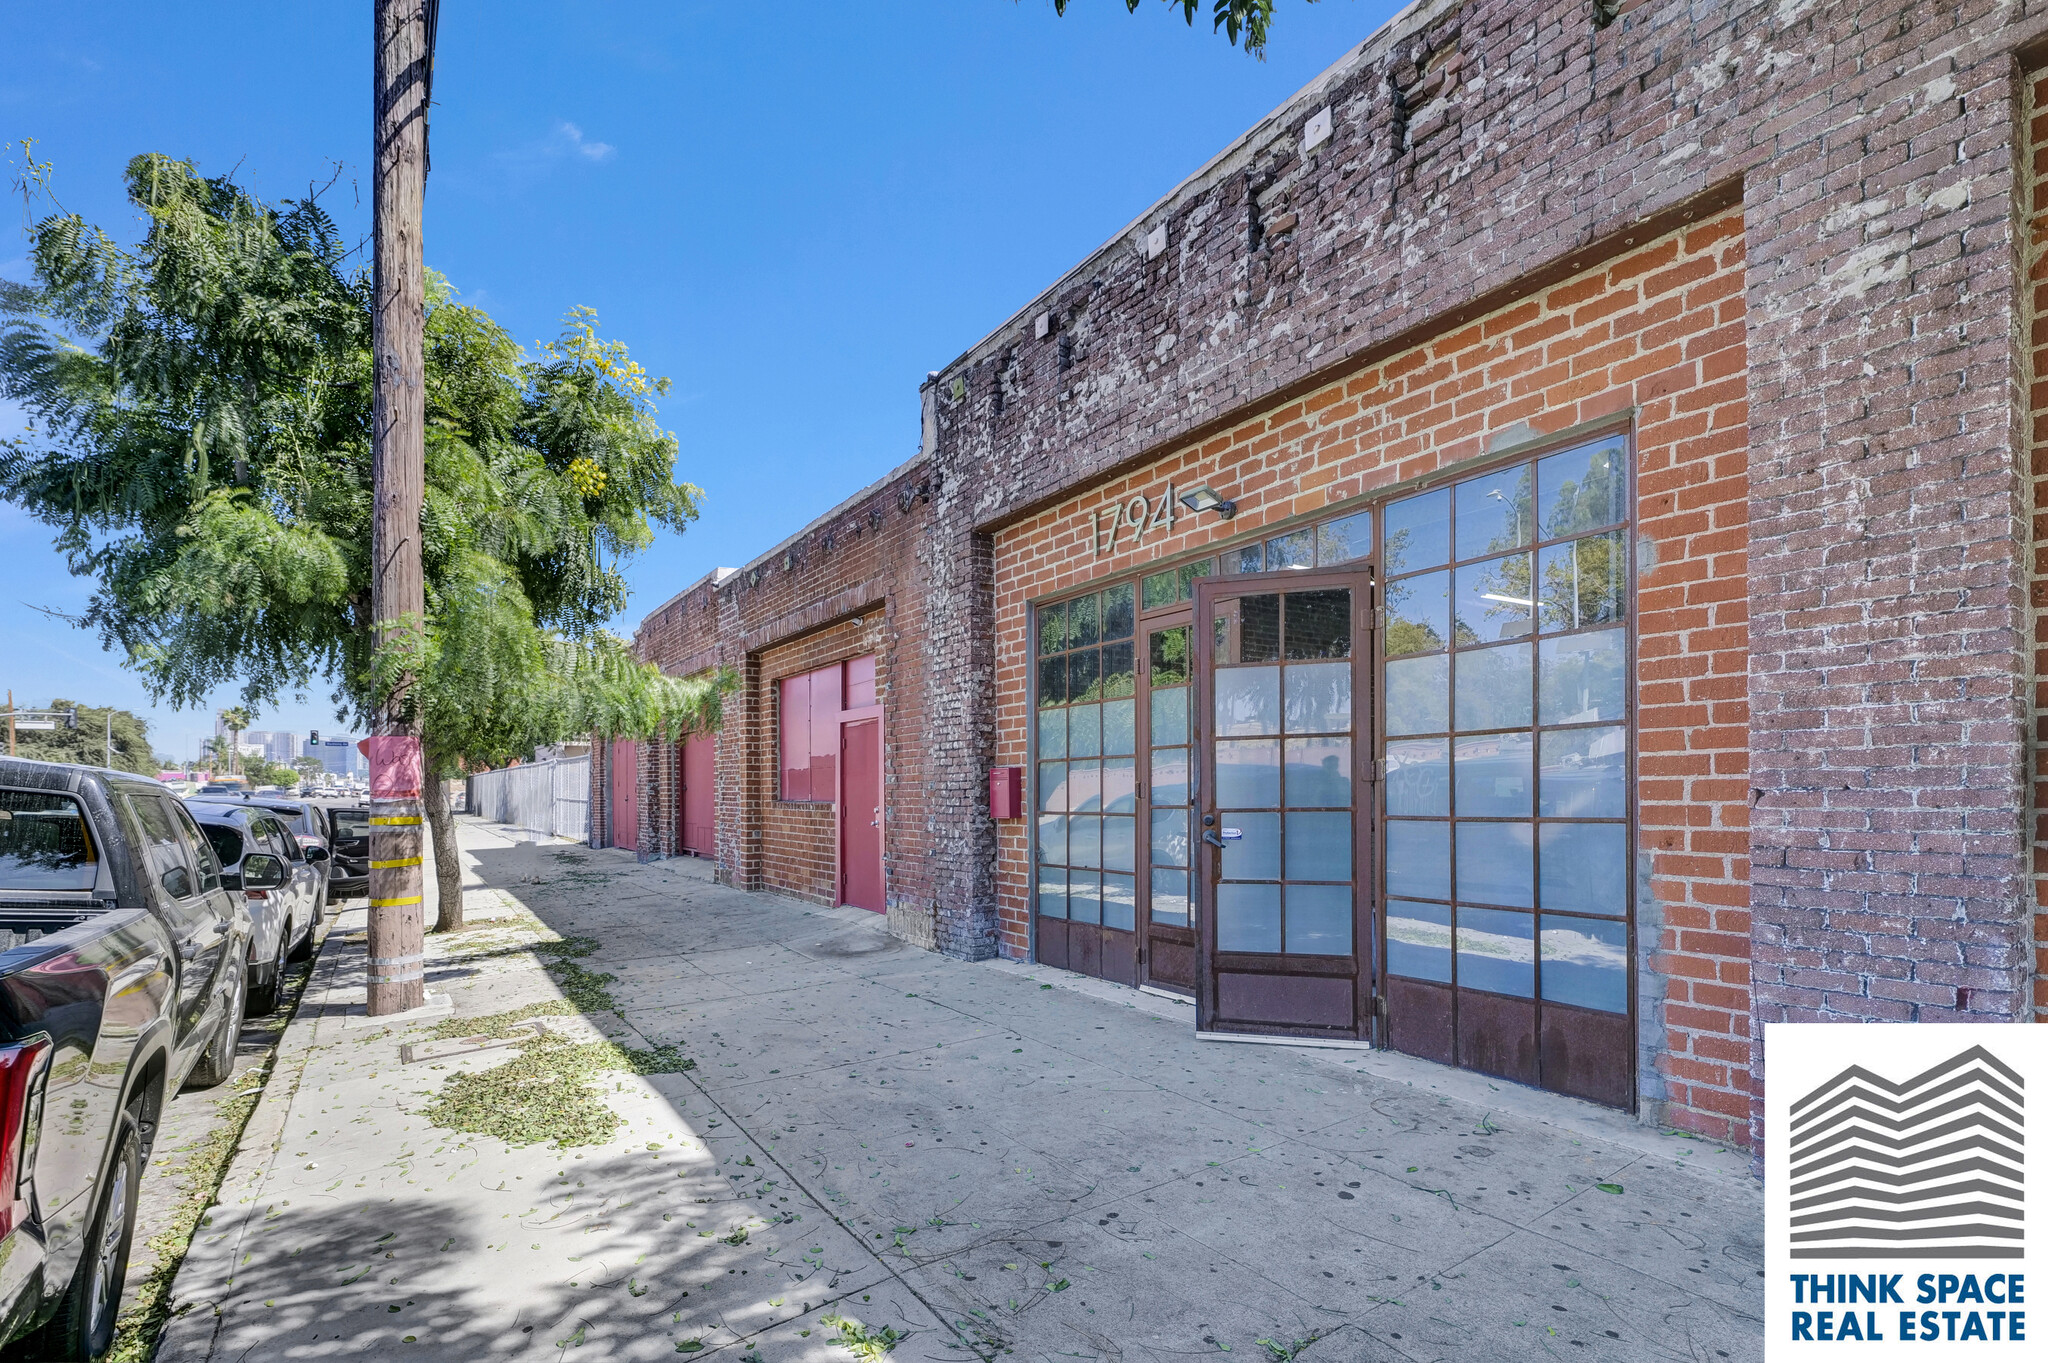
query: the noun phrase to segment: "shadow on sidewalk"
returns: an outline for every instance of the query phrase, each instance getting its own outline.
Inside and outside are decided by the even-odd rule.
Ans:
[[[606,849],[472,846],[483,882],[508,890],[554,931],[600,944],[580,965],[606,975],[621,1016],[642,1039],[679,1045],[698,1062],[670,1103],[718,1158],[733,1187],[843,1229],[907,1296],[901,1321],[933,1345],[995,1358],[1005,1349],[1119,1359],[1125,1351],[1292,1355],[1311,1345],[1329,1357],[1523,1357],[1534,1348],[1573,1347],[1575,1355],[1631,1363],[1651,1352],[1745,1360],[1761,1356],[1761,1205],[1741,1157],[1644,1130],[1547,1095],[1476,1105],[1414,1082],[1390,1082],[1359,1054],[1197,1042],[1189,1021],[1142,998],[1096,998],[1002,967],[949,961],[892,939],[878,917],[732,890]]]

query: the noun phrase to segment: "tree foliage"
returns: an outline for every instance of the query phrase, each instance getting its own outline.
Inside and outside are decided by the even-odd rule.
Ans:
[[[1240,45],[1249,54],[1263,58],[1275,6],[1275,0],[1210,0],[1212,30],[1222,30],[1233,45]],[[1166,0],[1168,6],[1181,8],[1186,21],[1191,27],[1202,6],[1201,0]],[[1053,0],[1055,12],[1063,16],[1072,0]],[[1123,0],[1128,13],[1137,13],[1143,0]]]
[[[316,197],[265,203],[226,177],[201,177],[191,163],[152,153],[129,162],[126,188],[146,227],[132,248],[73,214],[50,215],[31,229],[32,284],[0,283],[0,393],[31,413],[35,434],[0,451],[0,494],[50,525],[73,570],[96,584],[82,621],[124,654],[158,697],[186,706],[235,681],[250,709],[329,678],[345,718],[366,719],[390,664],[371,654],[371,301],[369,281]],[[665,392],[583,308],[570,312],[560,339],[529,356],[491,319],[432,276],[426,318],[427,475],[421,533],[428,613],[414,637],[415,705],[435,769],[503,759],[577,732],[642,735],[714,720],[720,687],[662,677],[600,628],[627,600],[618,562],[650,545],[657,525],[681,531],[697,516],[698,489],[675,479],[676,440],[657,423],[653,399]]]
[[[112,769],[152,775],[160,771],[148,737],[148,721],[124,709],[87,706],[68,699],[55,698],[47,708],[53,710],[77,709],[77,727],[67,727],[61,720],[53,730],[18,730],[16,737],[18,756],[37,760],[97,766],[108,766],[108,725],[111,717],[112,743]]]

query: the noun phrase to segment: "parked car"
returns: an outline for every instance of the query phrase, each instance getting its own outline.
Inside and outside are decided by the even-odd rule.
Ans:
[[[36,1358],[97,1358],[112,1342],[134,1228],[137,1192],[164,1103],[182,1084],[216,1085],[232,1073],[246,996],[245,955],[250,923],[241,898],[223,889],[219,863],[184,805],[152,778],[81,766],[0,758],[0,1345],[34,1336],[26,1351]],[[283,869],[257,867],[258,881]]]
[[[260,806],[194,800],[188,806],[221,863],[223,885],[243,896],[252,923],[247,953],[249,1013],[265,1015],[277,1008],[288,961],[302,959],[309,953],[319,916],[322,887],[318,863],[328,858],[325,848],[303,849],[276,814]],[[269,884],[267,875],[252,885],[246,867],[250,858],[273,858],[284,868],[281,883]]]
[[[368,894],[370,810],[364,806],[340,806],[329,808],[327,812],[332,834],[331,848],[333,869],[329,884],[330,899],[335,900]]]
[[[245,799],[274,814],[284,823],[296,842],[309,853],[317,846],[328,855],[312,859],[321,879],[315,922],[322,921],[330,896],[330,882],[333,874],[332,835],[326,809],[316,804],[299,800],[263,797],[259,794]]]
[[[218,795],[222,794],[231,795],[239,794],[247,788],[239,781],[210,781],[202,784],[199,788],[199,795]]]

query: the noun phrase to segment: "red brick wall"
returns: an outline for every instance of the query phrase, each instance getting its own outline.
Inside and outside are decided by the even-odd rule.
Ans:
[[[1746,724],[1747,430],[1743,218],[1733,210],[1659,238],[1443,335],[1341,378],[1000,531],[995,538],[997,763],[1026,761],[1028,603],[1350,501],[1494,449],[1633,410],[1637,454],[1640,833],[1651,893],[1639,906],[1645,1097],[1666,1102],[1666,1121],[1722,1139],[1745,1140],[1749,1108]],[[1092,555],[1092,516],[1171,480],[1179,491],[1212,482],[1239,503],[1234,521],[1183,514],[1172,531],[1102,560]],[[1027,825],[1021,819],[1001,826],[998,889],[1004,949],[1015,957],[1026,952]]]
[[[935,944],[929,849],[935,834],[926,796],[925,754],[932,749],[924,679],[932,662],[921,631],[926,610],[926,545],[931,515],[931,474],[916,461],[843,503],[722,583],[701,582],[647,616],[634,636],[638,655],[680,676],[729,667],[742,682],[727,698],[716,741],[718,878],[739,888],[776,890],[824,903],[833,899],[833,840],[830,809],[778,801],[774,680],[846,657],[873,652],[884,713],[885,872],[891,929],[923,946]],[[680,744],[655,741],[642,746],[642,847],[654,855],[672,855],[678,847],[676,787]]]
[[[749,679],[747,750],[753,753],[749,797],[758,814],[761,832],[758,885],[825,905],[836,903],[837,829],[834,806],[821,802],[786,802],[779,797],[779,680],[863,654],[881,654],[885,636],[881,611],[869,615],[834,625],[761,653]],[[877,694],[887,726],[888,690],[886,668],[877,656]]]

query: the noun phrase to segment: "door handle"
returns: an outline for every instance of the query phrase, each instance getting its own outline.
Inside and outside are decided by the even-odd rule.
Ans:
[[[1221,850],[1226,850],[1224,840],[1213,830],[1204,830],[1202,834],[1202,841]]]

